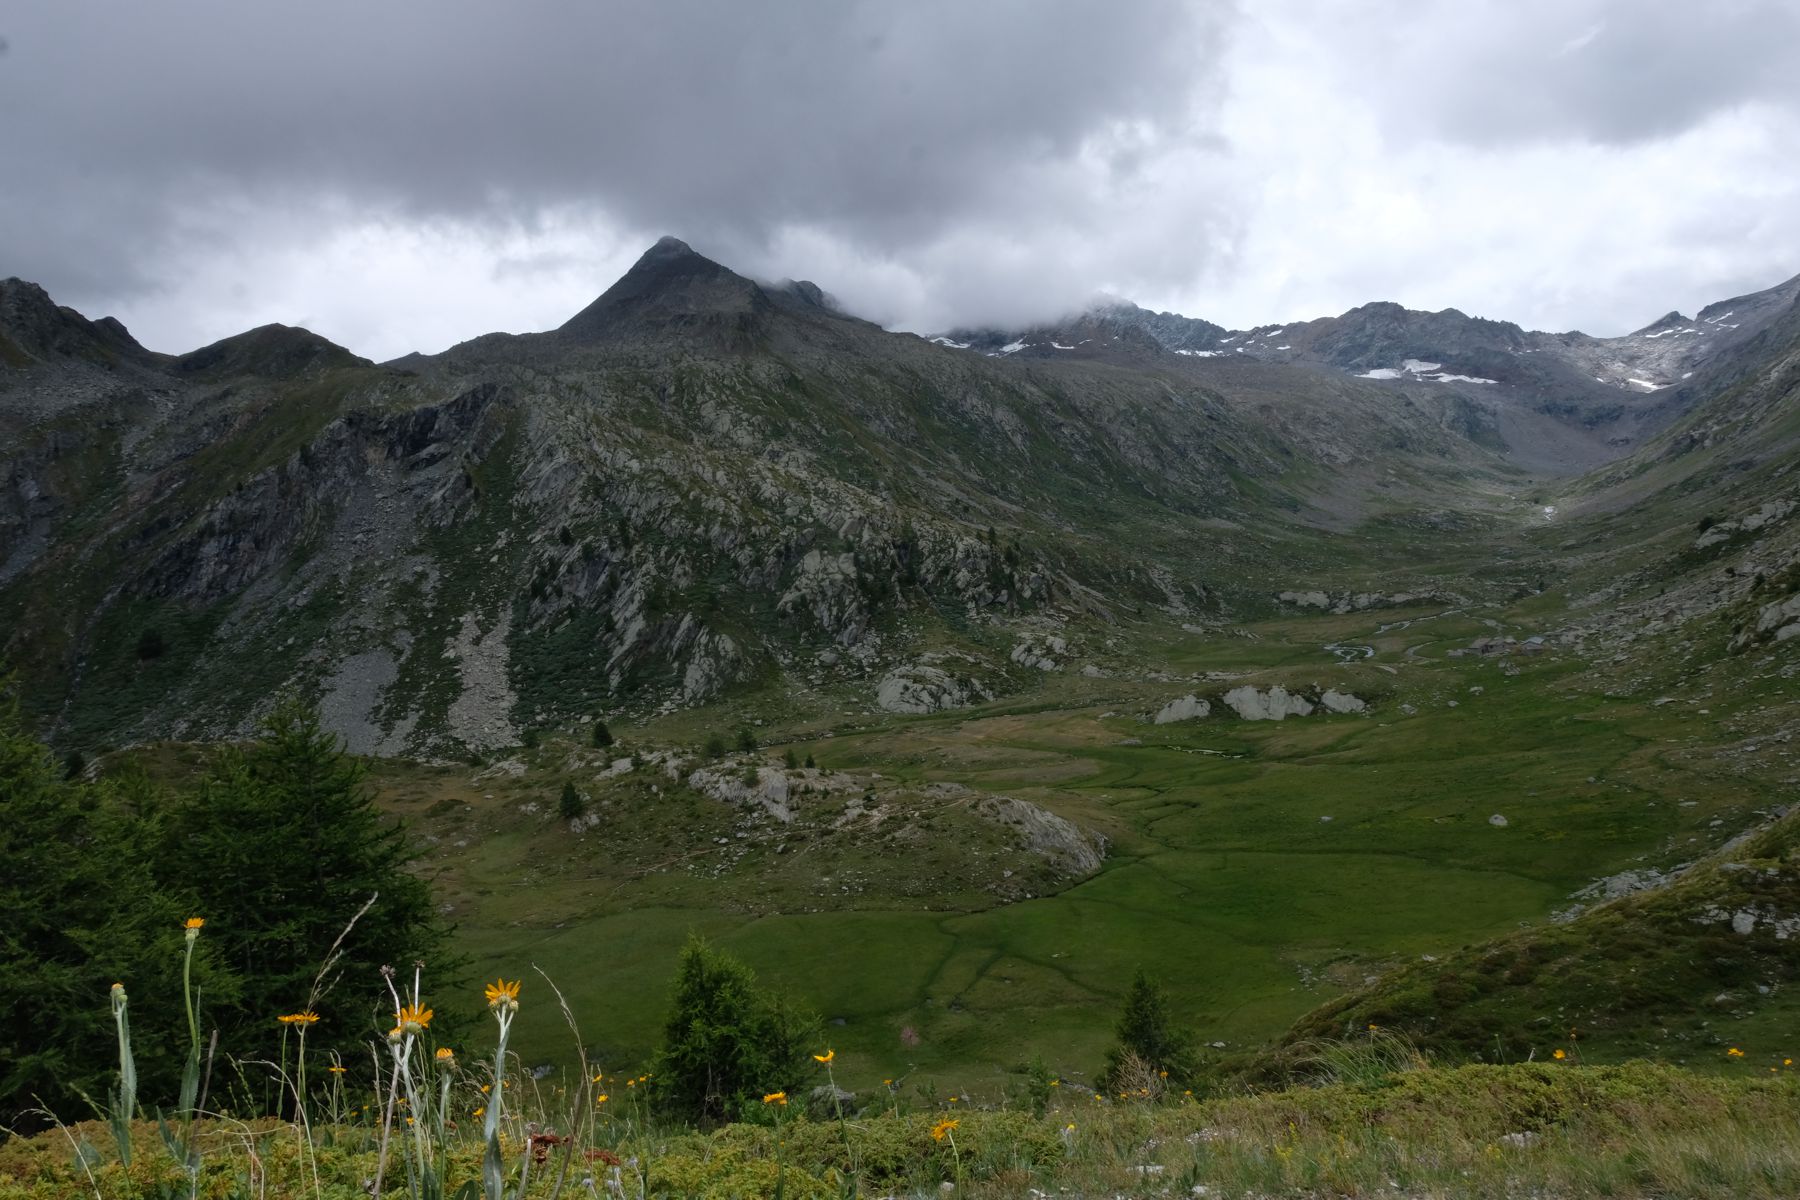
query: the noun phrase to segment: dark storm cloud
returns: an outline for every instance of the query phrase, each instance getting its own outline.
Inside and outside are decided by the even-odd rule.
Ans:
[[[1045,164],[1073,159],[1119,128],[1182,133],[1221,34],[1221,4],[1043,2],[582,3],[552,0],[502,5],[457,0],[339,0],[289,5],[183,0],[168,4],[82,2],[16,8],[3,31],[12,50],[0,64],[1,268],[89,298],[164,283],[171,237],[229,254],[245,231],[213,216],[222,207],[304,206],[313,198],[418,217],[527,224],[556,206],[593,207],[618,229],[679,233],[699,243],[751,253],[784,227],[807,226],[885,253],[1001,210],[1024,222],[1064,200],[1043,178]]]

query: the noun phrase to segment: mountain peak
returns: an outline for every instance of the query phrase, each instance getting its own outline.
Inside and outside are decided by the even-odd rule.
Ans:
[[[153,357],[130,334],[123,324],[110,316],[93,322],[72,308],[58,305],[40,285],[14,277],[0,280],[0,365],[22,367],[59,357],[83,359],[110,367],[122,359],[143,361]]]
[[[323,337],[303,328],[272,323],[226,338],[184,355],[176,360],[176,369],[184,373],[221,378],[233,375],[254,375],[275,378],[290,377],[337,367],[370,365],[368,361]]]
[[[673,329],[713,332],[730,345],[741,345],[761,316],[771,308],[771,301],[758,285],[695,251],[682,240],[667,235],[653,244],[615,284],[556,331],[567,340],[592,341],[642,337]]]

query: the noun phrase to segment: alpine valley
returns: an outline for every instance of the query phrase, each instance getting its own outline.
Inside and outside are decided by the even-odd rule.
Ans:
[[[127,762],[183,780],[287,695],[316,705],[406,826],[462,951],[481,972],[535,963],[562,985],[611,1060],[650,1053],[681,936],[698,929],[822,1012],[852,1088],[897,1075],[996,1089],[1035,1052],[1072,1077],[1097,1066],[1134,967],[1153,970],[1223,1077],[1275,1074],[1301,1041],[1379,1024],[1451,1059],[1543,1057],[1577,1028],[1585,1058],[1716,1062],[1726,1046],[1800,1055],[1800,814],[1800,334],[1800,278],[1606,339],[1375,302],[1333,317],[1240,331],[1115,300],[1034,328],[896,334],[853,316],[811,282],[754,282],[666,237],[588,307],[551,332],[491,335],[378,365],[303,329],[268,325],[177,357],[144,349],[117,320],[86,318],[17,278],[0,283],[0,639],[38,734],[97,773]],[[561,1045],[555,1005],[521,1011],[519,1045]]]

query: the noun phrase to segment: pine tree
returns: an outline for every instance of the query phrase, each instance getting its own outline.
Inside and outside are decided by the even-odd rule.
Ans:
[[[657,1101],[672,1114],[691,1120],[718,1121],[737,1115],[755,1096],[798,1087],[807,1078],[808,1052],[818,1036],[819,1020],[785,1003],[780,997],[757,987],[754,974],[747,965],[692,935],[684,947],[674,982],[656,1071]]]
[[[736,746],[739,751],[745,753],[751,753],[757,749],[757,740],[753,732],[748,726],[738,728],[736,739]]]
[[[318,710],[286,701],[263,722],[261,737],[247,748],[225,750],[200,788],[175,811],[167,880],[188,882],[207,921],[207,940],[242,984],[241,1002],[223,1018],[224,1041],[239,1058],[276,1052],[275,1016],[311,1006],[322,1016],[313,1044],[357,1041],[366,1033],[370,1010],[384,993],[378,971],[383,964],[405,967],[436,952],[445,940],[426,882],[406,869],[414,857],[399,828],[384,820],[374,806],[362,764],[343,753],[336,738],[321,727]],[[376,900],[341,940],[340,955],[323,984],[342,983],[335,993],[315,997],[313,986],[329,948],[372,896]],[[433,977],[443,984],[454,963],[433,961]]]
[[[1109,1085],[1116,1083],[1126,1061],[1134,1057],[1153,1070],[1166,1073],[1171,1081],[1185,1081],[1192,1076],[1195,1066],[1192,1035],[1172,1025],[1165,991],[1139,967],[1134,976],[1116,1031],[1118,1043],[1108,1054],[1104,1077]]]
[[[0,677],[0,912],[7,914],[0,926],[0,1126],[35,1129],[43,1118],[28,1111],[42,1104],[66,1121],[94,1116],[82,1096],[105,1097],[118,1059],[107,993],[115,981],[126,985],[134,1011],[148,1027],[175,1028],[181,1022],[179,992],[183,906],[157,887],[152,873],[155,816],[134,811],[114,785],[65,779],[48,748],[27,733],[7,681]],[[172,1104],[181,1063],[168,1044],[145,1038],[137,1056],[143,1102]],[[203,945],[195,974],[212,996],[228,996],[233,989]]]
[[[564,782],[559,800],[559,813],[565,819],[571,820],[581,817],[585,811],[585,802],[571,780]]]
[[[614,739],[605,721],[597,721],[593,727],[592,736],[592,745],[596,748],[604,748],[614,744]]]

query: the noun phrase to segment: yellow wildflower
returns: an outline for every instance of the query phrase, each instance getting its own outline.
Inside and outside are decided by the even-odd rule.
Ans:
[[[401,1036],[421,1034],[429,1025],[434,1011],[419,1005],[404,1005],[396,1015],[396,1026],[390,1033],[390,1039],[397,1041]]]
[[[1553,1058],[1559,1061],[1566,1059],[1566,1053],[1563,1049],[1559,1048],[1553,1051]]]
[[[1738,1058],[1743,1057],[1743,1051],[1735,1046],[1727,1050],[1727,1057]]]
[[[835,1050],[828,1048],[827,1052],[823,1055],[814,1055],[815,1060],[822,1064],[829,1064],[834,1061],[835,1055]]]
[[[774,1104],[780,1106],[786,1106],[788,1102],[786,1093],[782,1090],[764,1095],[762,1102],[766,1105]]]
[[[506,981],[502,978],[485,987],[485,996],[491,1010],[498,1010],[503,1007],[516,1012],[522,980]]]
[[[205,923],[205,919],[200,917],[188,917],[184,923],[184,928],[188,930],[198,930],[203,927]]]
[[[310,1010],[292,1014],[282,1015],[277,1018],[279,1022],[285,1025],[307,1027],[317,1022],[320,1018]]]
[[[945,1119],[938,1122],[931,1128],[931,1135],[935,1141],[943,1141],[955,1128],[959,1127],[959,1120]]]
[[[609,1098],[609,1094],[603,1093],[596,1097],[596,1104],[598,1105],[606,1103]]]
[[[347,1069],[341,1065],[336,1065],[334,1064],[328,1068],[330,1073],[337,1074],[341,1074],[346,1073]]]
[[[448,1047],[439,1047],[435,1052],[435,1060],[442,1068],[453,1069],[456,1065],[456,1060],[454,1050]]]

